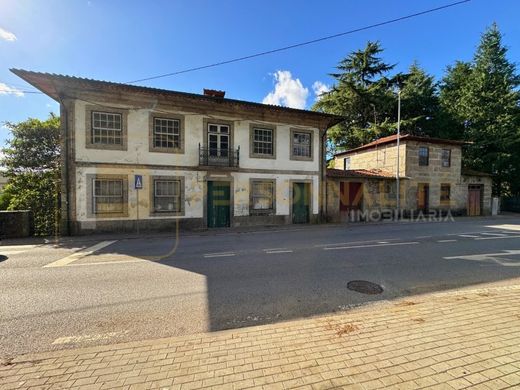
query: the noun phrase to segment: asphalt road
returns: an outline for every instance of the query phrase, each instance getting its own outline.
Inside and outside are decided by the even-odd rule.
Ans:
[[[133,239],[98,236],[65,241],[59,245],[15,246],[0,246],[0,317],[0,358],[23,353],[179,335],[262,324],[346,310],[353,306],[368,302],[474,285],[485,282],[502,282],[520,276],[520,217],[466,218],[453,222],[417,223],[341,226],[301,226],[252,232],[214,232],[181,236],[178,240],[166,235]],[[346,289],[350,280],[367,280],[381,285],[385,291],[378,295],[366,295]]]

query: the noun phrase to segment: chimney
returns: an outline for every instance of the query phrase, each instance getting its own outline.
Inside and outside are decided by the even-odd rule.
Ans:
[[[204,96],[206,96],[218,98],[224,98],[225,94],[225,91],[209,89],[204,88],[203,91]]]

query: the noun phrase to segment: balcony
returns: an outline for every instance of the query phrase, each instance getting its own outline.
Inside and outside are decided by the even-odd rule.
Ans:
[[[240,146],[236,150],[232,149],[201,147],[199,143],[199,166],[229,167],[234,168],[239,168],[239,158]]]

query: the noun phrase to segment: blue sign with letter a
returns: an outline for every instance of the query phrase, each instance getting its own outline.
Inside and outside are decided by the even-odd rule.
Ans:
[[[143,182],[142,175],[135,175],[135,179],[134,186],[135,189],[142,189],[143,187]]]

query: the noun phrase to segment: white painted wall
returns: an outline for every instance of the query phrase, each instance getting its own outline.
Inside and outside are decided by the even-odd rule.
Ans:
[[[132,220],[137,218],[137,191],[139,191],[139,219],[184,218],[202,218],[204,206],[204,183],[207,178],[207,172],[199,171],[130,168],[107,168],[84,167],[76,169],[76,208],[78,221],[94,221],[98,219],[108,220],[115,219],[123,219]],[[233,216],[249,216],[250,190],[250,179],[276,179],[276,215],[289,215],[291,198],[291,180],[312,180],[312,213],[317,215],[318,211],[319,176],[315,175],[264,174],[235,172],[231,175],[233,179],[234,197]],[[87,194],[87,175],[100,174],[126,175],[128,179],[128,217],[108,218],[89,218],[87,214],[87,204],[92,201],[91,194]],[[150,197],[151,176],[181,176],[185,178],[185,215],[176,217],[168,216],[149,216],[153,201]],[[143,190],[134,190],[134,175],[143,175]],[[215,176],[214,180],[219,180]]]
[[[185,135],[185,154],[180,154],[153,152],[149,152],[149,116],[154,110],[145,109],[129,110],[128,115],[128,151],[85,148],[86,138],[86,107],[93,103],[76,100],[75,109],[75,136],[76,160],[83,162],[121,163],[182,166],[198,166],[198,145],[204,143],[203,120],[209,116],[185,112],[171,112],[171,114],[179,114],[184,115],[185,121],[184,127]],[[272,123],[252,121],[256,124],[267,124],[276,126],[276,159],[249,158],[249,134],[251,121],[238,118],[220,116],[212,118],[234,122],[234,148],[240,147],[240,168],[262,169],[319,171],[319,154],[320,142],[318,129],[279,123]],[[313,161],[298,161],[290,159],[290,128],[299,128],[313,131]],[[125,106],[110,104],[110,106],[126,109]],[[162,111],[158,115],[166,113]],[[107,107],[108,113],[111,108]]]

